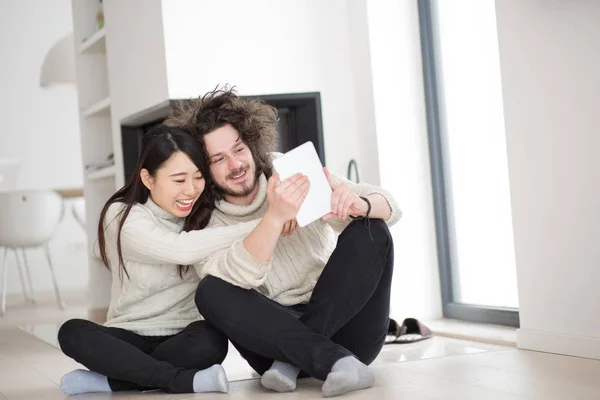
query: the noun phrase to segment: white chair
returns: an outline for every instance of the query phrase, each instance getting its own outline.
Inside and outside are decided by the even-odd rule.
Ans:
[[[31,276],[24,249],[38,247],[43,247],[51,272],[58,307],[64,310],[64,304],[61,298],[51,259],[48,245],[60,223],[64,213],[64,205],[62,197],[54,191],[48,190],[42,191],[22,191],[0,192],[0,246],[5,248],[1,266],[2,278],[2,295],[1,316],[6,312],[6,302],[8,271],[6,267],[6,260],[9,248],[14,251],[25,297],[28,298],[26,286],[23,278],[17,250],[21,248],[23,256],[31,293],[30,299],[33,299],[33,289],[31,283]]]
[[[86,225],[85,202],[83,201],[75,201],[72,203],[71,210],[72,214],[74,218],[83,230],[85,233],[86,231]]]

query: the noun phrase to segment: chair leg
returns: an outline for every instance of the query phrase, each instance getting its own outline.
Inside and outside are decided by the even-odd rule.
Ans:
[[[35,304],[34,291],[31,276],[30,269],[27,258],[25,249],[23,248],[21,249],[25,267],[25,271],[27,278],[28,283],[29,285],[30,301]]]
[[[4,315],[6,311],[6,304],[7,284],[8,277],[7,273],[8,269],[6,266],[6,261],[8,250],[8,248],[5,248],[2,264],[2,299],[0,316],[4,316]]]
[[[23,294],[26,300],[26,301],[30,301],[33,302],[32,300],[32,296],[30,296],[29,289],[26,284],[24,277],[23,271],[19,257],[18,250],[19,249],[13,249],[13,250],[15,256],[17,267],[18,272],[21,285]]]
[[[60,309],[64,309],[65,305],[61,298],[57,282],[55,275],[53,266],[51,260],[49,248],[48,244],[47,243],[43,246],[50,269],[53,281],[55,292],[57,304]]]

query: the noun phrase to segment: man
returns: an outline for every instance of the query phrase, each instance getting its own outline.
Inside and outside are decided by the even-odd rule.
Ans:
[[[399,220],[401,214],[392,196],[382,189],[366,184],[354,184],[324,169],[333,191],[331,214],[303,228],[298,228],[284,218],[293,219],[293,203],[284,217],[265,220],[247,238],[212,256],[198,270],[202,278],[196,297],[198,308],[206,320],[225,333],[251,366],[262,376],[261,382],[266,388],[281,392],[294,390],[300,371],[325,382],[322,389],[323,395],[328,397],[372,386],[374,375],[367,367],[381,351],[388,329],[390,290],[393,268],[393,243],[388,228]],[[277,113],[273,108],[258,101],[240,99],[233,90],[216,90],[176,113],[168,123],[177,124],[191,131],[202,143],[209,161],[218,201],[209,226],[225,226],[264,217],[274,202],[286,201],[291,194],[303,192],[307,186],[306,177],[298,176],[280,183],[277,175],[273,176],[271,151],[275,148]],[[334,228],[341,232],[336,244]]]

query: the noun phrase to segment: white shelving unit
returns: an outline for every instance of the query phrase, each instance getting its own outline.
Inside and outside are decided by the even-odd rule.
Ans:
[[[87,177],[89,181],[94,181],[106,178],[114,178],[116,174],[116,167],[113,165],[106,167],[92,172],[88,172]]]
[[[100,322],[105,318],[110,299],[111,285],[111,275],[93,253],[97,239],[97,229],[100,212],[108,198],[124,185],[125,174],[124,170],[121,125],[126,118],[158,104],[168,104],[169,95],[167,81],[164,33],[161,29],[163,2],[159,0],[141,0],[137,1],[109,0],[71,0],[73,21],[74,52],[77,76],[78,102],[82,161],[84,174],[84,194],[85,198],[89,280],[88,294],[89,306],[88,318]],[[109,160],[114,164],[99,170],[90,169],[85,166],[109,164]],[[98,10],[103,7],[104,24],[97,22]]]
[[[108,59],[110,52],[110,42],[107,38],[107,29],[99,26],[97,16],[103,4],[98,0],[72,0],[72,7],[76,64],[82,159],[84,172],[87,165],[97,164],[107,160],[111,155],[120,154],[120,149],[115,151],[113,138],[120,137],[120,132],[112,132],[121,128],[112,111],[108,70]],[[110,288],[111,275],[93,253],[94,245],[97,239],[97,226],[100,213],[105,202],[117,189],[118,166],[112,165],[104,168],[86,173],[84,181],[84,193],[86,209],[86,227],[88,243],[89,293],[89,317],[101,321],[110,295],[108,290],[95,290],[99,287]]]
[[[97,31],[88,38],[83,41],[79,48],[79,54],[84,55],[84,54],[101,53],[99,54],[106,53],[105,28],[103,27]]]
[[[110,97],[107,97],[93,104],[89,107],[82,113],[83,117],[87,118],[97,116],[110,117],[110,105],[111,107]]]

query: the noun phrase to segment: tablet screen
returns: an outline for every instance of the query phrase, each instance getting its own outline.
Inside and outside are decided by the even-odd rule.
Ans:
[[[280,157],[273,160],[274,169],[280,174],[281,181],[297,173],[302,173],[308,177],[310,184],[309,192],[300,209],[297,218],[299,226],[303,227],[311,223],[327,214],[331,211],[331,199],[332,191],[313,143],[309,141],[289,151]]]

